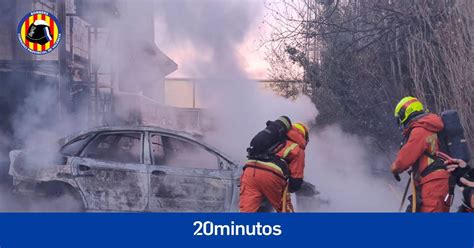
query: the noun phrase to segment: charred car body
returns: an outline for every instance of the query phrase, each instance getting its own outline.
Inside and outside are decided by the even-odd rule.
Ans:
[[[239,191],[239,182],[243,167],[218,150],[194,138],[191,134],[154,127],[104,127],[81,132],[64,139],[59,147],[54,149],[14,150],[10,152],[10,164],[9,173],[13,179],[13,192],[31,199],[46,200],[51,203],[50,207],[39,209],[49,211],[118,211],[189,212],[193,211],[204,212],[217,212],[238,211]],[[313,197],[319,194],[312,184],[305,183],[296,196],[299,211],[309,210],[323,203],[320,199]],[[263,203],[260,212],[274,211],[268,202]]]
[[[215,149],[195,139],[189,134],[153,127],[106,127],[85,131],[65,139],[58,152],[53,152],[54,156],[43,156],[47,151],[14,150],[10,152],[10,166],[9,173],[13,178],[14,191],[22,195],[46,196],[65,201],[63,205],[66,211],[86,210],[91,211],[195,211],[210,212],[237,211],[239,190],[238,183],[242,169],[228,157]]]

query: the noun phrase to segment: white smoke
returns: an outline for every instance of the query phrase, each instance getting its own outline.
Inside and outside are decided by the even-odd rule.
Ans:
[[[253,135],[265,127],[265,122],[276,118],[281,115],[287,115],[294,121],[311,123],[317,115],[317,110],[308,97],[302,95],[295,101],[282,98],[271,92],[263,90],[256,82],[249,79],[242,69],[237,52],[249,32],[257,25],[262,9],[261,1],[206,1],[181,1],[165,2],[158,5],[160,14],[158,18],[162,23],[162,34],[172,46],[171,50],[190,49],[193,56],[186,60],[183,66],[190,75],[204,79],[200,81],[200,99],[207,111],[212,113],[214,130],[206,134],[209,143],[216,145],[239,160],[245,160],[245,149]],[[312,135],[307,151],[306,179],[315,184],[318,190],[322,192],[321,197],[330,201],[319,210],[330,211],[393,211],[397,209],[398,199],[395,193],[390,190],[387,182],[382,178],[378,178],[371,173],[370,165],[381,158],[369,152],[368,141],[345,133],[336,127],[330,127]]]
[[[382,177],[373,173],[370,165],[375,163],[381,160],[380,155],[371,153],[368,148],[370,142],[359,137],[345,133],[338,126],[331,126],[312,134],[307,149],[306,170],[307,180],[316,185],[321,194],[321,198],[328,200],[330,204],[322,205],[322,211],[356,211],[360,212],[385,211],[396,211],[400,203],[401,197],[400,187],[396,187],[392,185],[393,183]]]
[[[58,104],[58,94],[57,89],[51,81],[51,78],[39,77],[39,80],[45,81],[36,81],[32,79],[33,83],[38,83],[38,85],[32,88],[21,103],[14,114],[9,119],[13,128],[13,135],[8,142],[15,145],[15,149],[27,150],[28,155],[25,166],[30,166],[36,170],[40,167],[44,167],[49,166],[57,155],[59,147],[59,139],[73,132],[85,128],[80,124],[84,122],[77,116],[69,112]],[[0,182],[0,211],[44,211],[48,209],[55,209],[55,203],[46,199],[27,199],[11,194],[11,180],[7,175],[9,163],[1,163],[1,180],[7,180],[4,182]],[[36,70],[42,72],[45,68],[37,66]],[[26,87],[20,84],[18,87]],[[62,115],[57,114],[62,111]]]
[[[216,145],[239,159],[245,159],[245,149],[253,135],[265,126],[266,120],[273,120],[285,114],[295,121],[312,122],[318,113],[308,97],[302,97],[295,101],[285,99],[262,89],[258,82],[249,79],[243,70],[239,57],[238,50],[262,14],[263,2],[259,1],[214,1],[210,0],[194,1],[158,1],[157,7],[158,11],[157,23],[161,23],[161,37],[166,37],[162,44],[172,50],[188,49],[192,51],[193,56],[186,58],[183,66],[191,77],[201,78],[199,85],[198,97],[205,109],[212,117],[212,132],[205,134],[208,142]]]
[[[14,128],[14,137],[22,142],[23,148],[32,149],[42,147],[49,143],[53,142],[59,136],[57,127],[52,128],[47,124],[59,125],[63,122],[57,122],[57,119],[51,119],[59,108],[56,100],[58,95],[53,87],[44,87],[29,93],[22,104],[18,109],[12,119],[12,124]]]

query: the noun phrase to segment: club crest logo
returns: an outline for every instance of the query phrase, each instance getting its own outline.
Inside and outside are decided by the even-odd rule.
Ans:
[[[43,55],[51,52],[59,45],[62,35],[62,30],[56,17],[47,11],[32,11],[24,17],[19,24],[17,30],[18,41],[23,48],[36,55]]]

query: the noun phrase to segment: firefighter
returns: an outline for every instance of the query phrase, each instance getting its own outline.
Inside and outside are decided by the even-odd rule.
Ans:
[[[463,197],[462,204],[457,211],[462,212],[467,212],[474,213],[474,169],[470,168],[469,167],[466,162],[460,159],[452,159],[444,163],[447,165],[447,169],[450,173],[460,168],[467,168],[468,172],[459,179],[458,185],[463,186]]]
[[[459,207],[459,212],[467,212],[474,213],[474,169],[471,169],[470,173],[464,177],[463,177],[459,180],[463,187],[463,201],[462,206]]]
[[[448,195],[449,187],[449,179],[450,175],[445,166],[433,166],[435,161],[433,154],[439,150],[440,143],[437,135],[444,127],[442,119],[438,115],[429,113],[424,108],[422,103],[415,97],[408,96],[402,99],[397,105],[394,113],[404,137],[404,140],[395,160],[391,166],[392,173],[397,176],[401,173],[410,169],[413,186],[413,195],[410,197],[411,205],[406,211],[419,212],[449,212],[449,204],[445,203],[444,198]]]
[[[275,160],[268,160],[264,161],[256,159],[249,158],[244,167],[244,171],[241,177],[240,200],[239,206],[241,212],[257,212],[265,198],[266,198],[277,212],[294,212],[290,197],[290,193],[298,191],[301,187],[303,181],[305,162],[305,149],[308,142],[308,129],[303,123],[294,123],[286,134],[286,139],[281,146],[277,150]]]

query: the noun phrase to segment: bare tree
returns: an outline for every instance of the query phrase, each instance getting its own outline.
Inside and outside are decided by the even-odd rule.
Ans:
[[[318,123],[323,124],[340,123],[348,131],[376,138],[380,147],[389,147],[394,145],[398,140],[393,118],[393,109],[397,101],[404,95],[414,95],[425,101],[432,111],[439,112],[448,109],[457,109],[460,113],[470,144],[474,149],[474,125],[470,121],[474,116],[473,100],[474,86],[472,82],[473,60],[471,37],[472,31],[470,10],[473,10],[474,3],[468,0],[396,0],[282,0],[269,2],[267,6],[272,12],[274,32],[268,43],[272,48],[268,59],[274,69],[271,75],[280,79],[286,75],[293,75],[294,67],[287,64],[297,64],[303,72],[299,77],[314,90],[306,92],[312,97],[320,112]],[[290,89],[279,86],[280,91],[288,90],[288,96],[296,93]]]

